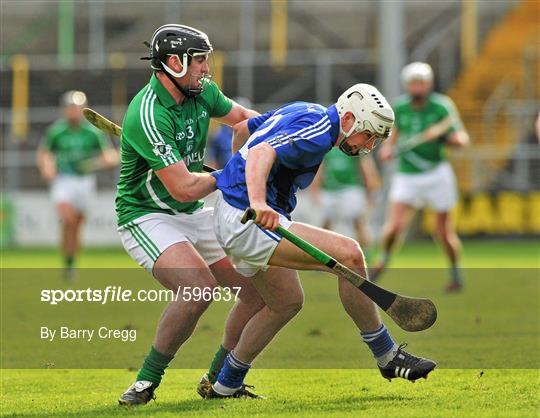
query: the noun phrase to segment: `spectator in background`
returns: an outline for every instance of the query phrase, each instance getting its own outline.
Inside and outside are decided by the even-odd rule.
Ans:
[[[44,138],[37,152],[37,164],[42,176],[50,185],[52,199],[56,205],[61,224],[61,231],[62,253],[64,258],[65,278],[72,279],[74,275],[74,261],[80,246],[80,230],[88,207],[95,193],[96,187],[96,178],[93,172],[97,170],[112,167],[118,163],[118,154],[107,138],[96,128],[84,119],[82,111],[87,104],[87,99],[85,93],[78,91],[68,91],[61,98],[60,104],[62,108],[63,117],[51,125],[47,130]]]
[[[231,127],[222,123],[209,137],[208,152],[208,163],[209,165],[219,169],[223,168],[232,156],[232,140],[233,132]],[[247,109],[250,109],[252,105],[249,99],[241,97],[236,97],[234,101]]]

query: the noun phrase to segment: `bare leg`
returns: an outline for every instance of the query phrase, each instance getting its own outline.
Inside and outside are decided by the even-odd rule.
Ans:
[[[415,212],[415,208],[405,203],[397,202],[392,202],[390,206],[388,220],[383,230],[382,247],[385,252],[390,253],[394,250],[399,241],[400,236],[407,228]]]
[[[375,266],[371,274],[371,277],[373,281],[377,280],[388,264],[391,256],[403,233],[408,227],[415,212],[415,208],[405,203],[399,202],[392,202],[390,205],[388,219],[383,229],[382,245],[383,254],[381,259]]]
[[[242,287],[237,300],[229,313],[226,322],[224,336],[222,345],[227,351],[231,351],[237,344],[243,329],[247,322],[259,311],[263,308],[264,302],[252,283],[252,279],[244,277],[237,273],[227,257],[209,266],[220,286],[232,288],[235,287]]]
[[[461,241],[457,235],[451,216],[448,212],[438,212],[436,215],[436,236],[441,243],[446,254],[452,266],[456,266],[458,264],[462,249]]]
[[[235,356],[240,360],[250,364],[255,358],[271,341],[274,337],[300,310],[303,304],[303,293],[297,272],[293,270],[271,266],[266,272],[260,272],[252,279],[255,287],[262,297],[266,305],[249,320],[234,351]]]
[[[65,258],[71,257],[72,259],[76,254],[78,243],[78,231],[82,222],[81,214],[77,212],[75,208],[69,203],[58,203],[57,210],[61,221],[62,253]]]
[[[290,227],[290,231],[319,248],[364,277],[366,277],[366,268],[363,254],[357,242],[351,239],[336,233],[300,223],[295,223]],[[339,277],[339,292],[342,303],[346,311],[361,331],[368,332],[375,330],[382,324],[375,304],[365,295],[345,279]],[[270,264],[302,270],[316,270],[334,272],[318,262],[306,253],[286,240],[282,240],[270,260]]]
[[[159,257],[154,266],[153,273],[155,277],[163,286],[176,292],[178,286],[204,289],[205,287],[212,289],[216,287],[217,283],[210,270],[203,259],[189,243],[182,242],[173,245],[165,250]],[[210,301],[198,300],[185,301],[179,298],[181,300],[170,302],[165,308],[159,321],[154,342],[155,349],[162,354],[172,357],[183,343],[189,338],[193,331],[199,318],[209,305]]]
[[[439,212],[436,216],[436,236],[441,243],[451,265],[451,282],[446,287],[446,291],[449,292],[459,291],[462,287],[462,279],[459,267],[459,260],[461,255],[462,247],[461,242],[456,232],[451,216],[448,212]]]

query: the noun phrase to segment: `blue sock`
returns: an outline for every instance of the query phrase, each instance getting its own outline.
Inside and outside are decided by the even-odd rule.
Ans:
[[[243,362],[237,359],[232,351],[227,356],[224,362],[224,364],[218,376],[217,382],[214,385],[214,390],[223,395],[229,395],[233,393],[242,386],[245,377],[251,366],[251,365]]]
[[[453,265],[451,268],[451,277],[453,282],[459,284],[461,284],[462,280],[461,273],[461,268],[457,265]]]
[[[368,332],[367,333],[361,332],[362,339],[366,343],[381,366],[385,366],[388,362],[392,360],[395,354],[393,353],[397,347],[384,324],[380,324],[382,325],[374,331]]]

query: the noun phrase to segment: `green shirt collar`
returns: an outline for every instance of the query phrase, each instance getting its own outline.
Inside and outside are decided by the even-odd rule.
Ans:
[[[150,81],[150,84],[157,96],[162,105],[168,108],[176,105],[177,104],[175,100],[157,78],[155,74],[153,74]]]

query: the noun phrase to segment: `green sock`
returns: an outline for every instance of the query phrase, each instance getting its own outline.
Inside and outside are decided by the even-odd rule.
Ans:
[[[144,361],[143,365],[138,374],[136,380],[139,381],[143,380],[152,382],[159,386],[165,370],[174,357],[165,355],[159,352],[152,346],[149,353],[146,357]]]
[[[218,350],[215,355],[208,372],[208,378],[213,385],[217,380],[220,371],[223,366],[225,359],[229,353],[229,351],[225,349],[221,344]]]
[[[69,269],[73,268],[74,262],[74,257],[72,256],[66,256],[65,259],[65,268]]]

